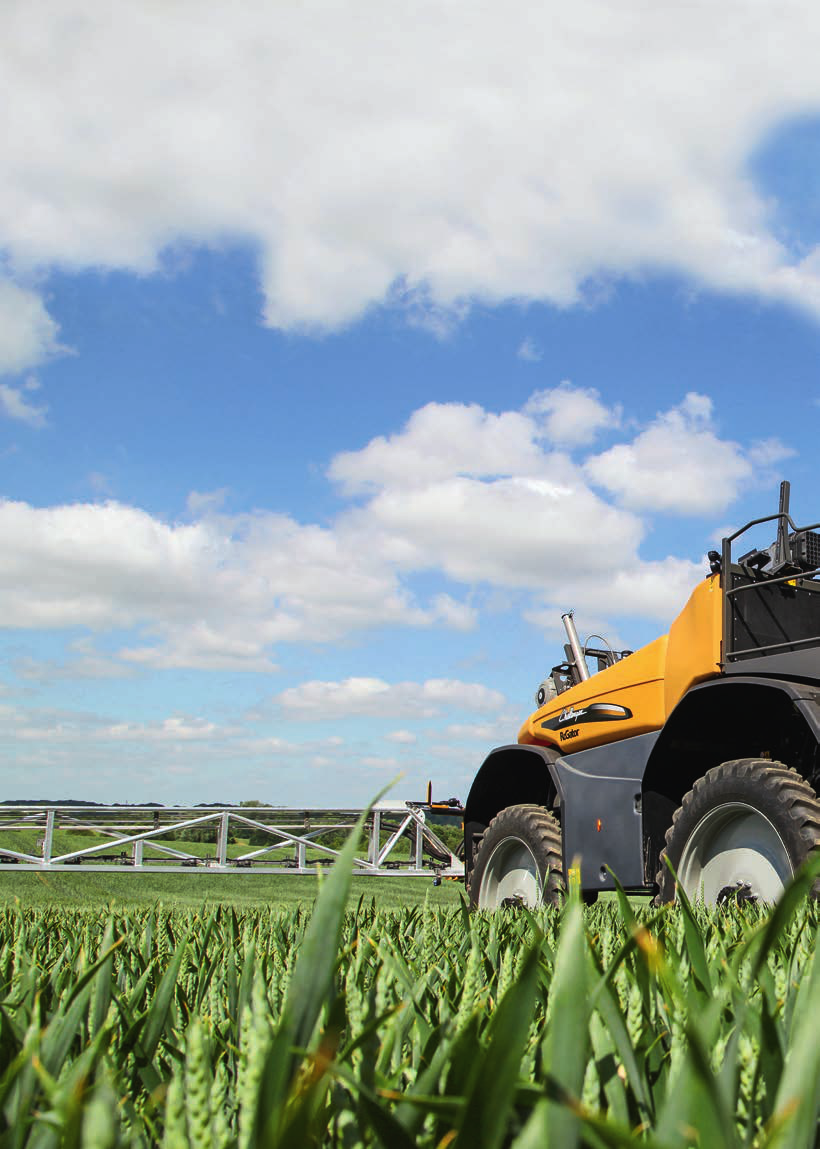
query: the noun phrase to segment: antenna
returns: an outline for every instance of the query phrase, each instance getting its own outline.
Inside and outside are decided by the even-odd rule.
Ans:
[[[778,527],[773,566],[776,570],[791,560],[791,549],[789,543],[789,517],[790,483],[784,479],[780,486],[780,493]]]

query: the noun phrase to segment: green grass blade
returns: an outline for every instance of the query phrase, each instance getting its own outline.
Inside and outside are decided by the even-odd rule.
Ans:
[[[676,883],[676,900],[683,917],[687,953],[697,985],[700,990],[701,999],[708,999],[712,993],[712,983],[702,934],[694,915],[691,903],[684,889],[677,881],[677,875],[669,859],[665,856],[664,860]]]
[[[295,1047],[308,1047],[322,1009],[331,994],[337,953],[353,866],[362,829],[370,808],[362,814],[339,854],[328,877],[324,881],[295,963],[282,1019],[266,1059],[254,1128],[254,1143],[261,1146],[277,1139],[277,1132],[284,1118],[284,1103],[296,1065]]]
[[[810,892],[815,880],[820,876],[820,852],[807,862],[788,886],[762,925],[739,952],[739,959],[754,954],[752,973],[753,978],[757,977],[769,954],[786,930],[797,909]]]
[[[518,1078],[521,1056],[529,1031],[535,1000],[539,950],[535,943],[526,955],[517,980],[505,994],[494,1015],[489,1030],[489,1046],[478,1055],[478,1068],[473,1085],[466,1099],[465,1117],[452,1149],[470,1149],[479,1143],[485,1149],[498,1149],[504,1143],[508,1119],[514,1099],[514,1088]]]
[[[144,1054],[149,1060],[153,1058],[167,1022],[170,1009],[176,988],[180,969],[188,942],[187,934],[177,945],[172,957],[161,979],[156,992],[150,1004],[140,1043]]]
[[[80,1034],[91,994],[91,985],[87,980],[84,989],[78,994],[73,995],[65,1012],[61,1010],[55,1014],[42,1036],[40,1059],[46,1071],[54,1077],[61,1068],[76,1037]]]
[[[820,961],[815,951],[809,978],[809,985],[804,1008],[797,1023],[797,1029],[783,1069],[774,1105],[773,1132],[766,1144],[768,1149],[810,1149],[815,1145],[820,1109],[820,1043],[817,1039],[817,1012],[820,1008]]]
[[[545,1073],[571,1098],[580,1099],[586,1068],[589,1045],[589,1023],[590,1003],[588,994],[586,945],[582,905],[576,898],[571,898],[561,922],[560,938],[555,961],[555,969],[550,991],[551,1007],[548,1028],[542,1048],[542,1063]],[[551,1143],[572,1149],[579,1144],[580,1128],[577,1114],[570,1105],[553,1103],[549,1120]]]

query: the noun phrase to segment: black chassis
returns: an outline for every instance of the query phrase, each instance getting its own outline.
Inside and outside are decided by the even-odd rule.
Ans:
[[[561,823],[564,871],[580,867],[580,883],[585,892],[614,889],[613,872],[626,889],[649,889],[654,885],[660,851],[674,812],[693,783],[711,767],[736,758],[769,758],[795,767],[818,791],[820,784],[820,683],[758,676],[724,675],[689,690],[660,730],[565,755],[548,747],[516,744],[495,748],[487,757],[474,780],[465,807],[465,855],[468,872],[474,860],[474,839],[502,808],[532,802],[551,810]]]

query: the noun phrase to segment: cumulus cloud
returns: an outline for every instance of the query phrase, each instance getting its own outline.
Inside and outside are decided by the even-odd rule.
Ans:
[[[369,552],[387,556],[403,571],[439,569],[458,583],[528,589],[541,601],[548,586],[554,603],[582,602],[599,612],[666,620],[701,570],[699,563],[673,556],[648,561],[639,554],[649,526],[639,512],[652,509],[679,514],[711,514],[728,506],[764,463],[770,467],[792,452],[775,440],[745,446],[721,437],[710,398],[693,392],[642,428],[625,419],[619,406],[606,404],[597,392],[567,383],[535,393],[520,411],[491,414],[476,405],[430,404],[413,414],[400,432],[375,439],[358,451],[337,455],[328,472],[350,493],[369,494],[365,502],[339,519],[343,530],[366,537]],[[623,440],[605,452],[583,456],[580,449],[604,426]],[[572,457],[555,447],[563,437],[563,448],[576,444]]]
[[[706,514],[724,510],[734,500],[741,485],[752,477],[754,456],[733,441],[719,438],[713,417],[713,403],[707,396],[690,391],[680,405],[662,413],[630,443],[620,444],[586,461],[585,470],[592,481],[612,493],[626,506],[639,510],[655,510],[682,513]],[[771,441],[763,447],[758,447],[758,457],[773,463],[789,454],[789,450]]]
[[[612,618],[641,618],[666,624],[682,606],[697,583],[705,577],[709,567],[705,557],[698,562],[674,557],[653,561],[641,560],[636,556],[632,562],[626,561],[621,568],[612,572],[604,583],[591,567],[577,577],[559,572],[537,599],[537,608],[525,610],[525,617],[535,626],[558,633],[560,614],[570,607],[579,609],[585,621],[585,625],[603,628],[613,641]]]
[[[365,493],[388,487],[423,488],[432,481],[456,475],[484,476],[534,473],[541,469],[543,462],[536,423],[522,412],[508,411],[495,415],[477,404],[441,403],[432,402],[413,412],[403,430],[393,435],[377,437],[361,450],[339,453],[330,464],[328,474],[348,494]]]
[[[39,364],[61,349],[58,340],[58,325],[48,313],[42,300],[34,291],[13,282],[9,278],[0,276],[0,374],[16,374]],[[13,417],[26,417],[15,413],[15,403],[20,404],[24,412],[33,410],[25,401],[19,389],[15,389],[16,400],[3,394],[2,404],[5,412]],[[0,251],[3,246],[5,237],[0,226]]]
[[[505,703],[504,695],[481,684],[448,679],[431,679],[422,683],[410,682],[389,683],[379,678],[352,677],[339,682],[313,680],[288,689],[275,696],[274,700],[285,714],[305,720],[323,721],[355,716],[430,718],[447,709],[481,713],[498,711]]]
[[[133,743],[138,745],[146,742],[174,744],[201,743],[213,744],[237,738],[242,732],[242,727],[222,725],[200,717],[178,714],[154,721],[110,721],[98,715],[76,711],[20,708],[10,705],[0,707],[0,738],[10,738],[17,741],[69,745],[95,743]]]
[[[113,502],[37,508],[25,503],[0,499],[0,528],[6,543],[0,556],[0,625],[12,628],[61,628],[81,626],[97,630],[144,628],[143,640],[120,651],[121,659],[145,666],[271,670],[268,646],[281,641],[329,641],[349,633],[387,623],[425,626],[439,622],[463,628],[472,624],[473,611],[442,594],[426,608],[416,603],[387,562],[376,563],[358,548],[361,540],[275,514],[201,519],[192,523],[166,523],[140,509]]]
[[[113,740],[133,741],[138,738],[150,741],[169,742],[210,742],[217,738],[227,738],[236,734],[238,730],[222,726],[205,719],[195,717],[173,716],[154,723],[138,723],[130,722],[114,724],[105,728],[100,732],[102,737]]]
[[[0,68],[14,97],[0,111],[5,167],[0,203],[0,245],[14,274],[32,267],[157,269],[169,244],[252,241],[258,249],[266,322],[279,327],[338,326],[358,317],[373,303],[398,300],[440,325],[469,300],[542,299],[564,307],[584,299],[599,281],[669,268],[712,288],[783,300],[820,314],[820,257],[816,249],[797,257],[776,238],[769,205],[748,177],[748,159],[765,134],[781,121],[820,110],[820,79],[813,50],[820,34],[820,12],[810,4],[792,4],[784,14],[749,2],[717,8],[704,0],[680,6],[576,0],[570,15],[557,16],[552,6],[413,5],[243,5],[229,9],[213,0],[107,7],[80,0],[13,0],[5,6]],[[41,357],[53,336],[40,312],[0,355],[19,368]]]
[[[356,768],[356,755],[340,738],[322,733],[311,739],[294,738],[248,726],[248,720],[225,715],[220,721],[196,713],[172,712],[138,721],[134,717],[6,703],[0,704],[0,743],[8,768],[7,799],[31,797],[53,800],[68,797],[114,802],[235,802],[256,797],[275,804],[304,804],[307,784],[314,793],[322,795],[317,804],[358,805],[372,799],[372,771]],[[422,792],[422,779],[407,788],[415,796]],[[367,747],[358,747],[356,754],[367,753]]]
[[[34,388],[21,388],[0,382],[0,411],[8,418],[22,422],[36,428],[45,426],[47,407],[31,402],[26,392]]]
[[[636,551],[645,529],[636,516],[611,506],[590,490],[567,460],[552,460],[540,479],[517,476],[490,481],[453,477],[412,490],[388,489],[375,496],[361,513],[350,516],[350,524],[372,533],[375,545],[398,554],[404,549],[407,569],[442,569],[451,579],[468,584],[484,582],[509,587],[538,587],[552,575],[555,564],[573,572],[593,561],[578,545],[594,535],[601,550],[597,561],[610,570]]]
[[[88,747],[91,754],[98,754],[103,747],[133,748],[139,750],[146,742],[180,757],[191,756],[195,761],[206,755],[219,759],[231,755],[267,759],[271,757],[303,759],[321,750],[337,762],[345,747],[342,739],[325,737],[302,741],[271,735],[254,735],[244,721],[217,722],[195,714],[175,713],[152,720],[138,721],[76,710],[20,706],[9,703],[0,705],[0,743],[24,742],[59,747]]]
[[[601,402],[599,393],[594,389],[574,387],[570,381],[565,381],[555,388],[536,392],[526,404],[525,411],[538,419],[544,435],[555,443],[571,447],[592,442],[600,431],[606,427],[615,428],[619,426],[621,414],[620,407],[611,409]]]
[[[0,626],[21,629],[82,629],[114,634],[106,655],[76,644],[62,663],[17,662],[24,677],[108,676],[145,667],[275,671],[274,650],[285,642],[332,642],[382,626],[472,628],[486,587],[523,592],[538,604],[583,605],[591,615],[631,615],[666,620],[701,570],[691,557],[642,555],[648,525],[640,510],[709,514],[725,507],[761,463],[772,465],[789,452],[775,441],[747,446],[721,438],[708,397],[692,394],[644,428],[617,429],[622,441],[599,455],[556,451],[551,424],[562,407],[587,414],[585,428],[612,411],[595,393],[565,385],[537,393],[521,410],[491,413],[476,405],[430,404],[411,415],[404,429],[336,457],[328,471],[351,500],[327,526],[301,522],[277,512],[230,515],[222,510],[221,493],[189,499],[184,521],[172,522],[112,500],[41,508],[0,499]]]
[[[559,453],[550,460],[547,449],[561,451],[591,442],[603,427],[619,427],[621,407],[609,408],[602,402],[597,391],[575,386],[567,379],[555,388],[536,391],[520,411],[489,412],[477,404],[431,402],[412,413],[403,429],[393,435],[376,437],[362,449],[339,453],[328,467],[328,474],[346,494],[356,495],[388,488],[424,488],[432,482],[456,476],[477,478],[542,477],[550,468],[558,474],[564,464],[564,455]],[[556,483],[555,494],[565,493],[569,488]]]
[[[610,505],[590,488],[582,469],[552,442],[563,439],[563,447],[589,439],[601,425],[618,419],[595,392],[566,383],[535,393],[521,411],[489,412],[477,405],[431,403],[413,413],[400,433],[376,438],[358,451],[344,452],[333,459],[328,472],[346,494],[369,494],[365,504],[341,517],[338,528],[366,539],[368,552],[387,556],[402,570],[440,569],[456,581],[469,584],[483,582],[509,587],[540,588],[556,566],[573,578],[592,562],[580,541],[595,536],[604,563],[617,570],[636,553],[645,529],[637,515]]]

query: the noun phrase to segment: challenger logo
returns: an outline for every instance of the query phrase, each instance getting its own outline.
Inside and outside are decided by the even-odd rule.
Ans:
[[[632,717],[632,711],[628,708],[616,703],[595,702],[586,707],[577,709],[571,706],[565,707],[557,717],[545,720],[540,723],[543,730],[560,731],[561,742],[578,735],[578,725],[590,723],[623,721]]]

